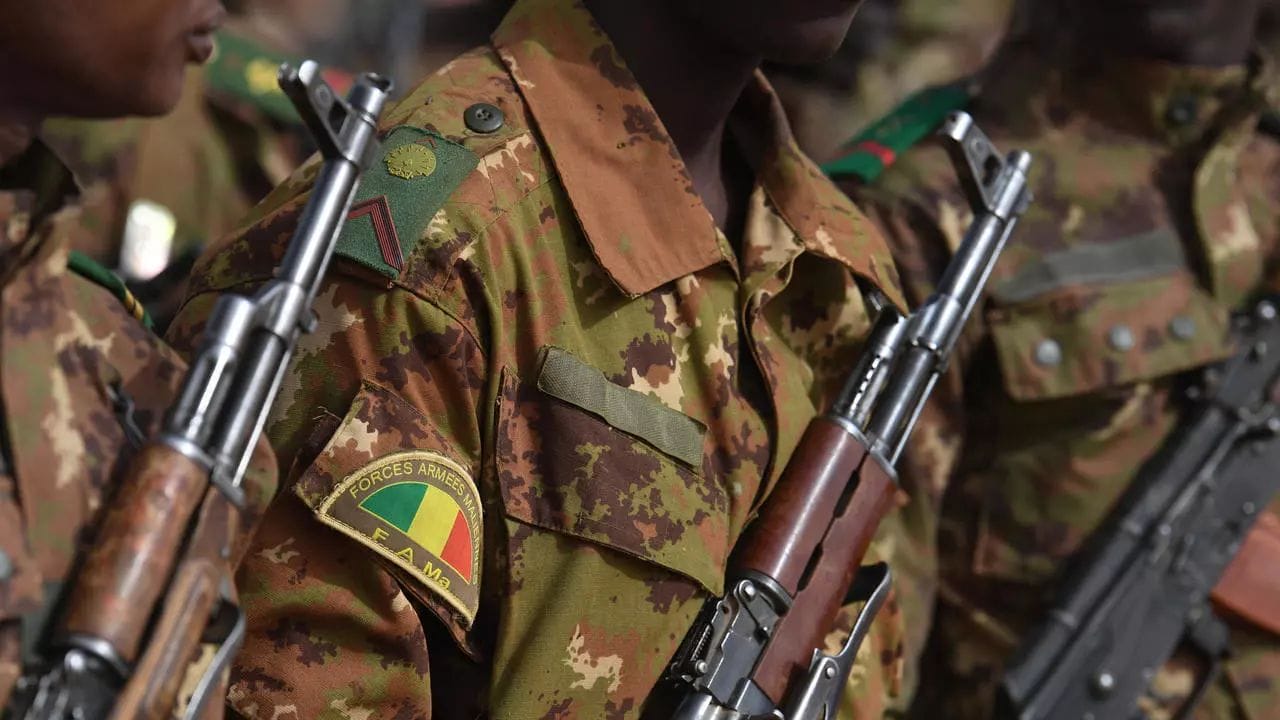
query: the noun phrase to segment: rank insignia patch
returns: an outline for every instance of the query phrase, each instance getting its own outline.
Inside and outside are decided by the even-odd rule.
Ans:
[[[381,160],[371,166],[362,178],[352,207],[334,250],[335,254],[392,279],[399,277],[417,245],[425,239],[432,219],[479,163],[477,156],[465,147],[424,129],[402,126],[391,130],[383,140]]]
[[[414,577],[456,609],[470,625],[477,611],[482,527],[480,499],[473,481],[460,465],[439,454],[426,451],[406,451],[382,457],[357,470],[340,483],[318,508],[319,520],[367,546]]]

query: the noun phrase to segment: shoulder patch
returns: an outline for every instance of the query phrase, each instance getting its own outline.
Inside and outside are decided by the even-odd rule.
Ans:
[[[473,480],[461,466],[442,455],[427,451],[404,451],[378,458],[346,477],[319,506],[317,516],[324,523],[373,550],[415,578],[457,610],[470,626],[478,609],[481,549],[483,530],[480,498]]]
[[[291,103],[279,87],[277,78],[280,65],[285,62],[297,63],[299,59],[271,51],[248,39],[223,29],[216,35],[214,56],[205,66],[205,77],[209,90],[249,103],[264,114],[279,122],[302,123]],[[334,69],[325,69],[322,76],[340,96],[344,96],[355,80],[352,75]]]
[[[387,277],[396,278],[405,267],[406,260],[424,236],[432,219],[453,192],[478,165],[478,158],[472,151],[435,133],[419,128],[404,126],[393,129],[384,139],[381,155],[368,170],[362,179],[353,205],[337,242],[335,253]]]
[[[73,250],[69,253],[67,265],[68,270],[106,289],[120,301],[127,311],[149,330],[154,330],[153,321],[142,304],[133,294],[122,279],[114,273],[80,251]]]
[[[964,108],[972,97],[968,80],[930,88],[913,95],[888,115],[876,122],[846,144],[840,157],[823,165],[822,170],[833,178],[852,176],[871,183],[896,160],[897,156],[930,135],[951,112]]]

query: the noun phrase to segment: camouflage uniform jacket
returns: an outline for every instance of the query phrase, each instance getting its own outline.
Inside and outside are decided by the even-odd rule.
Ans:
[[[21,665],[24,648],[32,646],[80,550],[93,539],[90,531],[105,494],[118,482],[132,452],[157,426],[183,373],[182,361],[102,287],[68,271],[68,253],[80,232],[78,207],[64,204],[77,191],[71,174],[39,143],[0,170],[0,398],[3,402],[0,418],[0,708],[6,704]],[[253,498],[271,494],[274,486],[274,462],[260,454],[247,484]]]
[[[941,578],[933,635],[923,668],[921,705],[972,719],[990,717],[990,702],[1005,658],[1047,609],[1062,567],[1107,513],[1179,418],[1179,383],[1195,370],[1230,353],[1228,313],[1262,290],[1278,287],[1275,262],[1280,143],[1255,131],[1260,111],[1273,100],[1271,72],[1261,60],[1247,68],[1201,69],[1135,62],[1100,67],[1041,59],[1031,47],[1014,46],[994,64],[971,111],[1001,149],[1026,148],[1036,157],[1031,177],[1035,200],[992,276],[983,317],[968,334],[961,360],[922,420],[908,463],[942,519],[937,539]],[[941,150],[921,147],[900,158],[876,188],[858,190],[895,248],[909,297],[924,297],[971,216]],[[1280,654],[1276,639],[1242,626],[1235,628],[1235,658],[1201,710],[1204,717],[1280,718]],[[1159,677],[1147,707],[1171,706],[1189,690],[1191,675],[1171,667]],[[926,627],[907,607],[908,627]]]
[[[727,553],[786,462],[803,429],[849,371],[869,324],[860,281],[901,299],[888,248],[866,220],[795,146],[775,96],[759,76],[747,87],[732,126],[754,161],[758,179],[740,252],[716,228],[655,112],[586,10],[562,0],[518,2],[487,45],[454,60],[416,89],[385,119],[383,154],[365,180],[318,302],[319,330],[305,339],[268,428],[291,486],[274,504],[240,577],[250,620],[249,637],[234,674],[230,705],[251,718],[634,718],[709,593],[722,593]],[[259,283],[279,259],[315,168],[305,168],[260,207],[256,225],[215,247],[200,263],[171,336],[180,346],[206,315],[218,291]],[[895,682],[900,628],[889,611],[855,676],[852,698],[875,713]]]

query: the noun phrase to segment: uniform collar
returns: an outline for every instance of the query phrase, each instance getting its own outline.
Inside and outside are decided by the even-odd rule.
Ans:
[[[493,42],[546,141],[557,172],[597,261],[621,291],[633,297],[722,261],[733,262],[732,251],[721,241],[713,220],[693,188],[691,177],[656,112],[608,39],[581,3],[564,0],[519,0],[493,35]],[[771,203],[808,250],[836,259],[877,282],[893,271],[887,246],[846,198],[797,147],[779,101],[762,74],[757,73],[735,111],[732,129],[738,139],[755,146],[757,179]]]
[[[891,254],[883,237],[840,189],[835,186],[812,160],[801,151],[793,136],[781,102],[761,73],[747,88],[735,112],[733,130],[749,156],[753,156],[758,185],[762,187],[771,207],[790,227],[806,251],[840,262],[850,270],[870,280],[900,307],[906,307]]]
[[[78,192],[73,175],[43,142],[35,141],[25,152],[0,168],[0,277],[7,276],[10,268],[31,251],[31,244],[38,235],[33,231],[48,217],[68,203]]]

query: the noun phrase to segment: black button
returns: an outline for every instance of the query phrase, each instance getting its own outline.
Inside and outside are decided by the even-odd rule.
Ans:
[[[1166,108],[1165,119],[1171,125],[1177,127],[1183,127],[1191,124],[1198,119],[1198,103],[1195,97],[1189,96],[1179,96],[1170,100]]]
[[[484,103],[477,103],[467,108],[464,112],[464,121],[468,129],[478,133],[491,133],[502,127],[504,123],[504,115],[501,110],[492,104]]]

